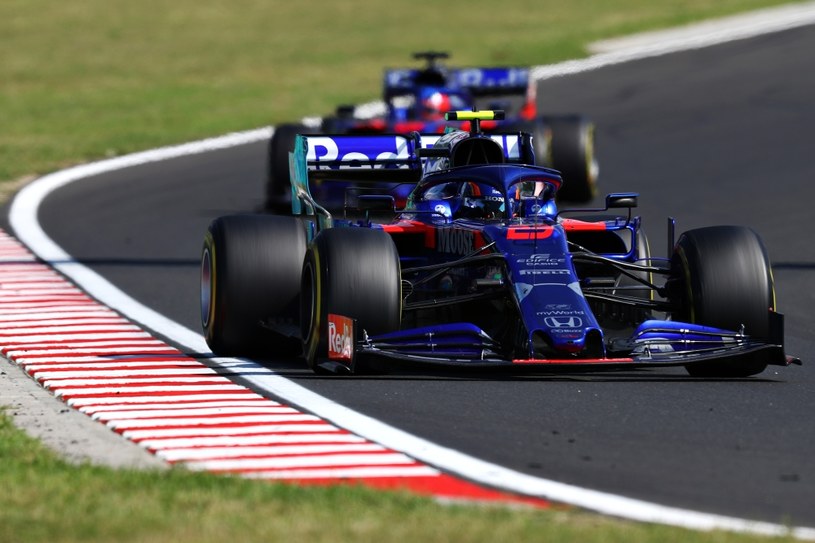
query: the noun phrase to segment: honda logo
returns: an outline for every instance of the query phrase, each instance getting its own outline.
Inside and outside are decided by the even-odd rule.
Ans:
[[[552,316],[544,318],[544,323],[550,328],[577,328],[582,326],[582,318],[576,316],[550,317]]]

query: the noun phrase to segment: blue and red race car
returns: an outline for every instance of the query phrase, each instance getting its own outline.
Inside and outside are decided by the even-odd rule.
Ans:
[[[599,168],[595,152],[595,130],[592,122],[578,114],[540,115],[537,110],[536,95],[537,86],[526,67],[485,67],[449,68],[438,62],[449,57],[446,53],[425,52],[414,54],[414,58],[426,61],[426,67],[385,69],[383,86],[384,111],[366,119],[354,114],[354,106],[340,106],[336,115],[322,119],[320,125],[308,127],[302,124],[284,124],[277,126],[269,143],[265,208],[275,212],[287,212],[290,202],[288,187],[288,154],[293,148],[296,134],[409,134],[415,131],[425,134],[442,134],[450,126],[469,131],[469,121],[450,122],[445,120],[444,113],[455,110],[498,109],[505,111],[505,119],[498,121],[485,121],[480,125],[483,132],[503,132],[522,131],[532,134],[536,163],[557,169],[567,181],[558,196],[561,201],[588,202],[596,195]]]
[[[784,354],[782,315],[776,311],[773,278],[766,250],[756,233],[747,227],[717,226],[686,231],[675,242],[669,258],[652,257],[640,219],[631,213],[639,197],[632,193],[609,194],[602,209],[560,210],[555,197],[564,184],[558,171],[529,163],[534,153],[529,133],[482,133],[480,123],[501,119],[500,111],[447,113],[451,122],[470,121],[470,131],[455,130],[424,144],[419,134],[298,136],[290,160],[292,215],[230,215],[211,222],[202,252],[201,313],[208,346],[218,355],[301,355],[315,372],[345,374],[410,365],[579,372],[682,365],[693,376],[743,377],[760,373],[768,366],[801,362]],[[315,199],[309,187],[318,180],[345,186],[344,217],[334,216]],[[411,189],[403,208],[395,209],[396,196],[377,187],[405,182]]]

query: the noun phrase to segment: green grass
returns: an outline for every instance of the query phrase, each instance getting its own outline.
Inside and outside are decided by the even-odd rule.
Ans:
[[[723,532],[700,533],[661,526],[623,522],[574,511],[514,510],[500,507],[444,506],[423,498],[392,492],[378,492],[357,487],[341,486],[308,488],[177,470],[162,471],[113,470],[99,467],[69,465],[15,428],[8,417],[0,411],[0,541],[20,543],[35,542],[137,542],[170,541],[177,543],[284,541],[379,543],[390,541],[478,542],[517,541],[633,543],[644,542],[716,543],[762,541],[767,539]]]
[[[779,0],[577,0],[562,2],[539,0],[510,0],[499,5],[491,0],[453,0],[442,3],[425,1],[339,0],[328,2],[296,2],[276,0],[141,0],[132,3],[121,0],[2,0],[0,10],[0,182],[51,171],[70,164],[331,112],[337,104],[370,101],[380,95],[382,67],[410,64],[410,52],[431,49],[451,51],[454,63],[535,65],[585,55],[585,45],[594,40],[786,2]]]
[[[337,104],[365,102],[379,97],[382,67],[408,65],[410,52],[430,49],[451,51],[453,65],[542,64],[586,55],[586,45],[595,40],[787,2],[780,0],[576,0],[512,0],[498,4],[490,0],[389,2],[384,0],[297,2],[270,0],[138,0],[2,0],[0,12],[0,192],[14,180],[90,160],[331,112]],[[345,487],[302,488],[171,470],[161,473],[69,466],[12,427],[8,419],[0,416],[0,541],[326,541],[622,541],[750,541],[756,538],[730,533],[700,534],[672,528],[615,521],[584,513],[441,506],[417,497]]]

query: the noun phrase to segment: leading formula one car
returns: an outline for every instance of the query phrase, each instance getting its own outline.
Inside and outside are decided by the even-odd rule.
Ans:
[[[210,225],[202,251],[201,318],[208,345],[218,355],[273,355],[301,353],[314,371],[333,374],[352,373],[407,363],[474,368],[496,368],[578,372],[683,365],[692,376],[747,377],[761,372],[768,366],[801,362],[784,354],[782,315],[776,311],[773,281],[767,253],[756,232],[741,226],[716,226],[687,231],[677,238],[670,258],[652,258],[640,218],[631,215],[639,197],[632,193],[609,194],[603,209],[559,211],[555,197],[565,182],[556,170],[528,164],[533,152],[528,133],[483,134],[479,122],[500,118],[500,111],[448,113],[450,120],[471,120],[471,132],[453,131],[424,147],[420,135],[299,136],[291,161],[292,216],[237,215],[218,218]],[[312,197],[308,185],[317,179],[362,185],[348,191],[345,208],[358,216],[334,217]],[[410,183],[413,188],[404,209],[395,210],[393,195],[365,189],[382,182]]]
[[[557,194],[560,201],[589,202],[596,194],[599,168],[595,152],[595,125],[584,116],[575,114],[542,115],[537,111],[536,84],[528,67],[479,67],[449,68],[439,62],[449,57],[445,52],[414,53],[414,58],[426,61],[425,67],[385,69],[383,98],[385,111],[371,118],[356,118],[353,106],[340,106],[336,115],[322,119],[320,125],[308,127],[301,124],[282,124],[276,128],[269,142],[265,208],[271,211],[287,213],[290,206],[288,154],[293,148],[296,134],[379,134],[388,133],[409,134],[415,131],[426,134],[440,134],[452,126],[468,131],[468,121],[448,122],[443,116],[448,111],[487,107],[504,109],[504,120],[482,122],[481,130],[487,132],[523,131],[532,134],[537,164],[557,168],[569,183]],[[333,200],[330,195],[323,195],[323,206],[331,209]]]

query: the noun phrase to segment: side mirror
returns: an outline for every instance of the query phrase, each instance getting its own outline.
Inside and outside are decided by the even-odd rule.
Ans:
[[[606,209],[621,208],[628,208],[628,209],[637,207],[638,203],[638,193],[611,193],[606,196]]]

